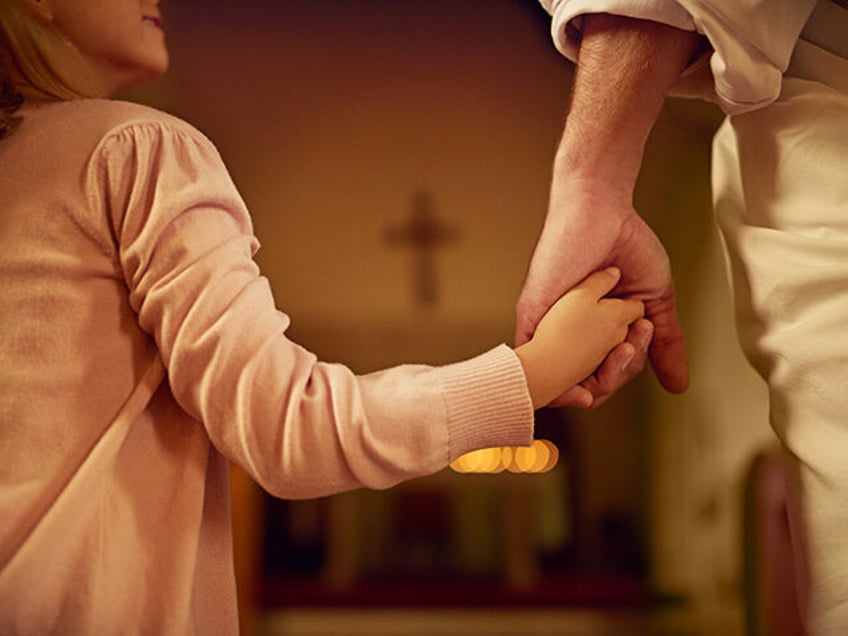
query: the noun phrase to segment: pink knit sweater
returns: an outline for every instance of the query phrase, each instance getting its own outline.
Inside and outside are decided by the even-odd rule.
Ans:
[[[258,247],[247,211],[212,143],[185,122],[148,108],[115,101],[86,100],[24,108],[22,124],[0,147],[0,634],[79,633],[216,634],[237,632],[229,504],[228,460],[243,466],[269,493],[288,498],[316,497],[356,487],[385,488],[403,480],[438,471],[459,454],[479,447],[530,443],[534,416],[521,367],[512,350],[502,345],[472,360],[442,367],[410,365],[360,377],[341,365],[317,362],[315,356],[286,338],[287,316],[276,309],[268,284],[251,258]]]

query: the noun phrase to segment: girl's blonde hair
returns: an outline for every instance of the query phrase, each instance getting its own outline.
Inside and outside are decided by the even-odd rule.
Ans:
[[[0,139],[14,127],[16,119],[14,114],[22,100],[20,93],[13,87],[12,75],[21,78],[26,85],[48,98],[67,100],[99,96],[102,92],[95,74],[78,49],[49,23],[38,19],[22,0],[0,0]]]

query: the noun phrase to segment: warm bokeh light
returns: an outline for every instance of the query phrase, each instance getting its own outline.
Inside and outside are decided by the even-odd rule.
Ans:
[[[531,446],[525,447],[498,447],[482,449],[464,454],[452,462],[449,466],[457,473],[486,473],[490,474],[499,473],[505,470],[514,473],[543,473],[548,472],[556,466],[559,458],[559,451],[555,444],[548,440],[535,440]]]

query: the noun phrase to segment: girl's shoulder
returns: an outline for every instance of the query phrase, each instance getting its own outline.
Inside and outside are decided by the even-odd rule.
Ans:
[[[81,100],[76,104],[76,108],[67,108],[69,116],[96,123],[99,133],[105,137],[128,129],[141,128],[154,128],[170,133],[176,133],[208,141],[204,135],[193,126],[184,120],[178,117],[152,107],[132,102],[109,99],[88,99]]]
[[[142,131],[153,132],[157,135],[188,137],[203,145],[211,145],[210,141],[192,125],[180,118],[152,107],[127,101],[104,99],[83,99],[78,100],[48,104],[25,109],[22,113],[25,125],[28,118],[33,128],[45,133],[52,132],[54,137],[71,143],[75,142],[83,146],[93,147],[110,138],[120,135],[140,135]]]

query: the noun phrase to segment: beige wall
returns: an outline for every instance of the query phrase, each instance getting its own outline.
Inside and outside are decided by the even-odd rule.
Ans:
[[[446,320],[496,323],[511,332],[514,303],[545,208],[549,163],[565,106],[570,67],[553,52],[534,4],[509,2],[359,2],[315,3],[210,3],[202,13],[173,3],[172,72],[158,88],[164,92],[163,105],[184,114],[217,142],[249,206],[261,241],[260,263],[272,281],[282,308],[298,317],[322,319],[331,314],[349,322],[407,319],[415,312],[410,293],[410,253],[387,247],[382,240],[385,229],[406,219],[416,190],[431,190],[439,216],[462,232],[462,240],[441,250],[437,259],[442,296],[437,316]]]

